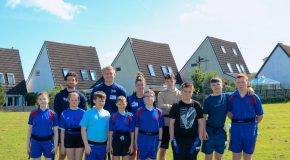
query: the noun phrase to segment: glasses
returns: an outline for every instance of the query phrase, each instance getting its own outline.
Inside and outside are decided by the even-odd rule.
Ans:
[[[148,96],[144,96],[144,98],[154,98],[154,96],[152,95]]]

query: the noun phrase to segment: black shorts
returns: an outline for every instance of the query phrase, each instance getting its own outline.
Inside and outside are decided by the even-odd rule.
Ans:
[[[83,148],[84,146],[83,140],[82,139],[81,134],[65,134],[64,140],[64,144],[65,148]]]
[[[162,136],[162,140],[160,148],[167,149],[169,148],[170,135],[169,134],[169,127],[167,126],[163,126]]]
[[[112,139],[113,156],[126,156],[130,155],[129,150],[129,149],[131,142],[131,138],[130,133],[126,134],[114,134],[113,141]]]
[[[175,140],[172,141],[171,144],[172,147],[174,160],[197,160],[197,156],[200,149],[201,144],[200,140],[199,140],[195,139],[199,137],[194,138],[190,137],[191,138],[177,137],[175,135]],[[197,140],[197,144],[195,146],[195,141]]]

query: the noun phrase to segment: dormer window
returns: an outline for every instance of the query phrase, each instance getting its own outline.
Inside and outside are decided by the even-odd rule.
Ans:
[[[4,75],[3,73],[0,73],[0,83],[1,85],[5,84],[5,80]]]
[[[243,73],[246,73],[244,68],[243,65],[240,64],[240,67]]]
[[[166,66],[161,66],[161,69],[164,76],[168,74],[168,71]]]
[[[233,73],[233,70],[230,63],[227,63],[228,68],[231,73]]]
[[[63,75],[64,77],[68,74],[69,70],[68,68],[63,68],[62,71],[63,71]]]
[[[226,53],[225,47],[223,46],[221,46],[222,52],[225,53]]]
[[[238,55],[236,49],[232,48],[233,52],[236,56]]]
[[[152,76],[156,76],[154,70],[153,65],[149,64],[148,63],[148,67],[147,65],[150,75]]]
[[[167,67],[169,74],[172,74],[170,75],[174,74],[172,68],[172,67],[167,66]]]
[[[92,80],[94,81],[98,80],[97,79],[96,75],[95,70],[90,70],[90,75]]]
[[[240,74],[242,71],[239,65],[240,64],[236,64],[236,67],[238,70]]]
[[[15,81],[14,74],[12,73],[7,73],[8,83],[10,85],[15,85]]]
[[[83,69],[81,71],[82,79],[86,81],[90,79],[89,78],[87,70]]]

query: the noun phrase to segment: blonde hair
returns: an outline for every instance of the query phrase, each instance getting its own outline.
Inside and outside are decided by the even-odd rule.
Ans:
[[[80,97],[78,93],[76,91],[72,91],[74,92],[69,93],[68,98],[69,101],[71,97],[75,96],[79,99],[77,100],[80,101]]]
[[[107,66],[103,68],[102,70],[103,74],[105,71],[111,71],[115,72],[115,68],[112,66]]]
[[[241,78],[245,78],[248,82],[248,76],[246,74],[240,73],[241,74],[237,74],[236,79]]]

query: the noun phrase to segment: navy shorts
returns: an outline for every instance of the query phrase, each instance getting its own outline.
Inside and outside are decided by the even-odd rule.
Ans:
[[[32,138],[31,139],[31,155],[30,153],[31,158],[38,158],[42,156],[42,155],[46,158],[52,158],[56,155],[55,154],[51,152],[54,147],[53,140],[43,141],[38,141]]]
[[[139,158],[140,160],[144,160],[148,158],[152,159],[156,159],[157,154],[158,150],[158,146],[159,142],[158,140],[159,136],[157,135],[151,136],[153,135],[146,135],[139,133],[138,136],[138,142],[137,142],[139,154]]]
[[[250,122],[246,123],[232,123],[231,128],[230,145],[229,149],[234,153],[239,153],[243,151],[244,152],[247,154],[253,154],[254,152],[256,142],[257,134],[257,123],[255,122]]]
[[[227,144],[227,138],[226,131],[222,128],[218,129],[212,128],[207,126],[206,129],[208,136],[208,140],[204,140],[202,146],[202,152],[209,155],[213,153],[213,151],[214,151],[220,154],[223,154]]]
[[[105,160],[106,158],[106,146],[108,145],[91,145],[90,143],[91,150],[92,150],[90,154],[86,154],[86,160]]]

